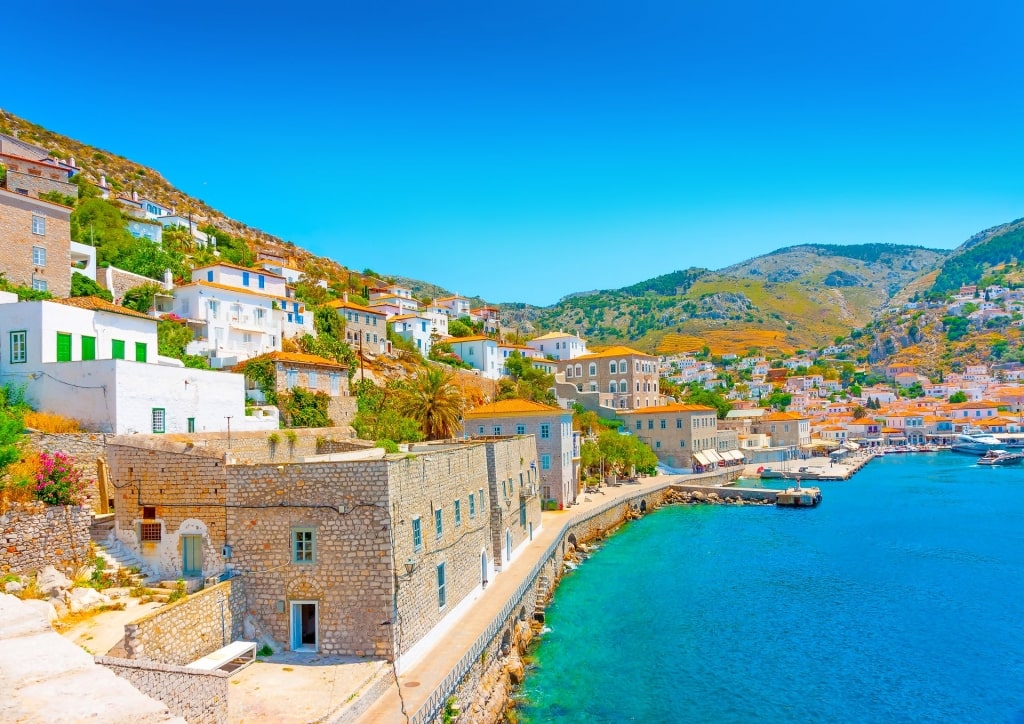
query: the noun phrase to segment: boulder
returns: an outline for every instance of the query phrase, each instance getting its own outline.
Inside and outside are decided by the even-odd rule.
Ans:
[[[58,618],[56,609],[52,604],[46,601],[38,599],[28,599],[23,601],[23,604],[30,609],[35,611],[42,615],[50,624]]]
[[[84,587],[72,588],[68,595],[68,604],[72,613],[90,610],[109,604],[110,600],[107,596],[92,588]]]
[[[10,581],[5,584],[4,588],[4,592],[10,594],[17,594],[22,592],[25,588],[24,584],[20,581]]]
[[[71,588],[73,582],[54,567],[50,565],[40,570],[36,579],[37,588],[44,596],[51,597],[59,595],[63,591]]]

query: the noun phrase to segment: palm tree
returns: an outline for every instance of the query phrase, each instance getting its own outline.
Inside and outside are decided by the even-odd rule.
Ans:
[[[453,383],[454,373],[438,368],[429,367],[421,371],[405,383],[399,407],[402,414],[416,421],[427,439],[433,440],[453,438],[461,426],[460,421],[463,406],[463,398],[457,386]]]

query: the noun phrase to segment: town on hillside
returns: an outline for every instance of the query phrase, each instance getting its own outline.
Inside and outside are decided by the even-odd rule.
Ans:
[[[85,180],[78,163],[9,135],[0,135],[0,385],[0,519],[6,535],[5,592],[46,602],[55,618],[121,605],[132,595],[154,607],[101,655],[174,667],[220,668],[259,651],[379,658],[397,668],[417,665],[545,530],[548,512],[569,515],[608,491],[655,476],[724,476],[815,457],[837,460],[865,449],[897,452],[947,447],[962,433],[993,436],[1008,448],[1024,446],[1024,357],[1021,348],[1024,288],[978,280],[941,296],[908,301],[897,311],[908,319],[933,310],[949,340],[983,339],[988,359],[959,361],[937,374],[930,356],[882,355],[865,348],[865,330],[824,341],[816,349],[723,351],[703,343],[662,355],[624,345],[592,346],[575,329],[529,334],[505,321],[501,307],[457,294],[417,294],[413,286],[369,273],[331,276],[283,244],[239,239],[208,223],[198,209],[168,206],[106,179]],[[156,611],[182,611],[172,625]]]

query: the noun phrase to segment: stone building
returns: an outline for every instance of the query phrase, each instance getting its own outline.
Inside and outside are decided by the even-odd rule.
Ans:
[[[346,291],[342,300],[335,300],[328,303],[345,321],[346,342],[355,349],[376,354],[388,351],[387,332],[387,315],[382,311],[348,301],[348,295]]]
[[[510,538],[513,552],[540,526],[537,497],[524,496],[519,507],[494,499],[498,475],[516,482],[516,498],[529,482],[536,454],[531,437],[460,444],[427,444],[412,446],[407,454],[386,455],[381,447],[321,455],[301,455],[281,465],[267,452],[247,447],[244,460],[209,437],[184,443],[135,436],[114,438],[108,445],[108,461],[116,500],[116,536],[166,577],[231,575],[244,591],[248,625],[287,650],[396,658],[405,666],[416,659],[450,629],[506,559],[494,541]],[[303,430],[295,447],[308,451],[305,438],[323,433]]]
[[[658,362],[657,358],[625,346],[615,346],[601,352],[588,354],[558,362],[558,381],[573,385],[579,393],[602,393],[602,403],[617,409],[632,410],[660,405]]]
[[[563,508],[574,504],[578,492],[580,455],[578,439],[572,431],[572,412],[527,400],[514,399],[500,401],[480,406],[464,414],[462,435],[470,436],[532,435],[535,439],[538,458],[539,493],[544,501],[554,501],[554,507]]]
[[[66,297],[70,294],[71,271],[70,207],[0,188],[0,236],[4,252],[0,257],[0,270],[10,282],[42,291],[48,291],[56,297]]]
[[[335,425],[346,425],[353,419],[356,409],[356,399],[349,394],[349,372],[348,368],[332,360],[310,354],[287,352],[271,352],[236,365],[232,370],[246,375],[246,397],[260,404],[266,403],[266,396],[259,386],[258,376],[252,373],[253,365],[259,365],[264,361],[272,366],[275,391],[279,399],[297,387],[313,392],[321,392],[329,396],[327,415]]]
[[[719,438],[717,414],[715,408],[694,404],[674,403],[666,405],[623,413],[626,429],[651,448],[662,464],[675,470],[709,465],[706,459],[695,456],[699,453],[703,456],[709,451],[717,451],[719,447]]]

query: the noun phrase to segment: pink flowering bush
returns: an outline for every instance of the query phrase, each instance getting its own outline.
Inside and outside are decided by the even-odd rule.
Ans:
[[[74,460],[71,456],[58,452],[52,454],[44,452],[39,455],[39,467],[35,476],[36,482],[34,492],[37,499],[48,505],[80,505],[84,499],[84,485],[81,478],[81,472],[74,467]]]

